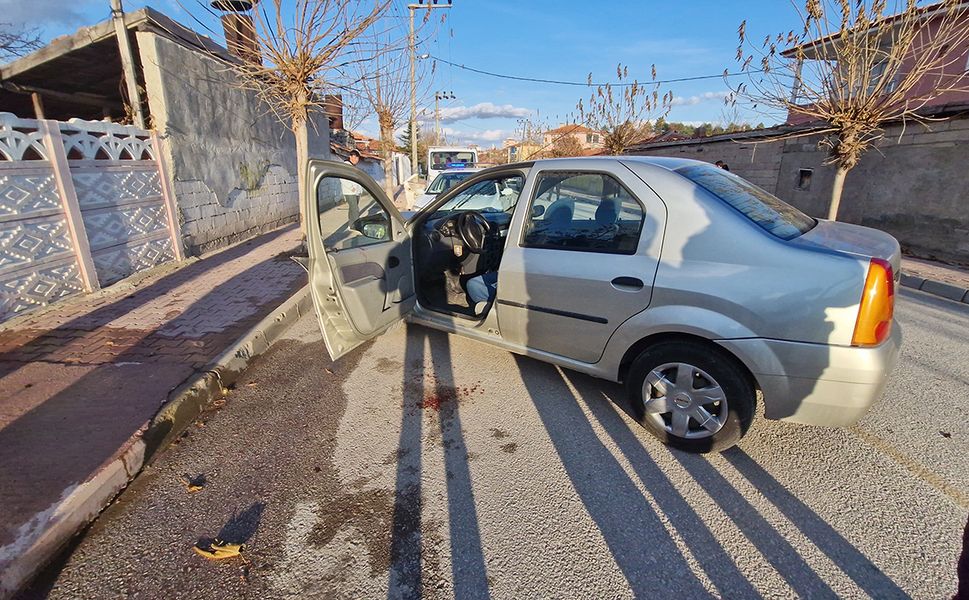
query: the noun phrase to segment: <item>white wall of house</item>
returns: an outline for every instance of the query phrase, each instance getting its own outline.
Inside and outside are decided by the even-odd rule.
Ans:
[[[180,220],[184,246],[190,254],[199,254],[275,228],[298,219],[295,141],[289,128],[280,123],[254,93],[239,87],[237,76],[218,60],[149,31],[137,32],[138,45],[145,78],[152,125],[164,139],[173,191],[180,209]],[[310,157],[329,158],[329,130],[322,114],[317,127],[310,127]]]

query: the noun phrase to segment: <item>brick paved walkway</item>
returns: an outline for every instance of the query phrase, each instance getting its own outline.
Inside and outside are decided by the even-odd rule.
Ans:
[[[215,358],[244,333],[306,283],[305,271],[283,255],[298,246],[300,234],[296,227],[288,227],[190,263],[177,270],[144,279],[133,288],[122,284],[85,297],[70,299],[0,330],[0,559],[19,550],[17,540],[26,540],[44,519],[35,516],[54,510],[58,501],[83,482],[116,453],[123,444],[147,422],[167,400],[170,392]]]
[[[953,266],[931,261],[905,257],[902,261],[902,271],[907,274],[926,279],[949,284],[969,289],[969,268]]]

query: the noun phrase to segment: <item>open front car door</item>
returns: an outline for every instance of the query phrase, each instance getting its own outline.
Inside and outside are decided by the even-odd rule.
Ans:
[[[349,164],[322,160],[310,160],[307,168],[308,182],[303,199],[306,237],[309,257],[308,271],[312,297],[326,346],[332,359],[337,359],[365,341],[375,337],[403,318],[415,306],[413,267],[410,243],[401,214],[374,180],[358,168]]]

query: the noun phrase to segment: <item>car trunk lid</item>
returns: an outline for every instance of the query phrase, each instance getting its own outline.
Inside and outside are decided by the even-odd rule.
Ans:
[[[900,277],[901,255],[899,243],[894,237],[887,233],[879,230],[857,225],[834,221],[818,220],[817,225],[806,233],[790,241],[790,243],[808,248],[845,253],[864,258],[879,258],[887,261],[891,264],[896,281]]]

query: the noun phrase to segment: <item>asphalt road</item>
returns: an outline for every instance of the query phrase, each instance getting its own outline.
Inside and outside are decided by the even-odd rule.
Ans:
[[[249,371],[222,407],[208,414],[133,484],[30,594],[55,598],[353,598],[398,597],[459,598],[644,597],[948,598],[955,590],[954,566],[969,505],[969,307],[902,290],[897,312],[906,332],[902,359],[882,400],[858,426],[850,429],[816,428],[759,420],[738,448],[717,456],[695,456],[669,451],[628,419],[620,387],[420,327],[398,328],[335,364],[329,361],[314,321],[305,319]],[[244,557],[210,563],[190,550],[198,540],[213,537],[244,544]],[[180,477],[205,478],[201,491],[188,492]]]

